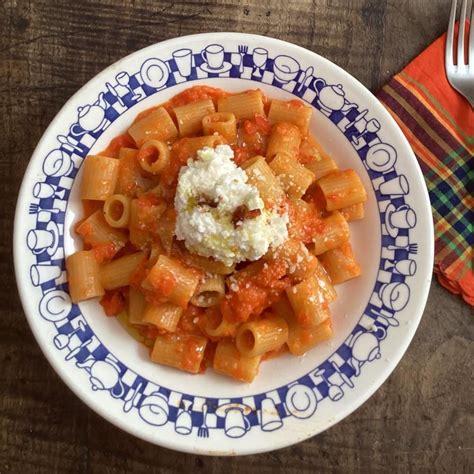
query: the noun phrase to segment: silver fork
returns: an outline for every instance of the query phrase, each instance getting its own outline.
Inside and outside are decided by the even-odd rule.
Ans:
[[[469,101],[470,105],[474,108],[474,28],[473,24],[474,18],[474,8],[470,5],[470,31],[468,47],[468,60],[465,65],[465,53],[464,49],[465,37],[465,23],[469,0],[463,0],[461,7],[461,15],[459,21],[459,28],[457,46],[457,64],[454,64],[454,33],[457,5],[457,0],[453,0],[452,2],[446,42],[445,63],[446,73],[448,80],[454,89],[455,89]]]
[[[238,51],[241,57],[241,61],[239,67],[239,72],[242,73],[243,73],[244,67],[244,55],[247,54],[248,50],[248,46],[240,45],[238,47]]]

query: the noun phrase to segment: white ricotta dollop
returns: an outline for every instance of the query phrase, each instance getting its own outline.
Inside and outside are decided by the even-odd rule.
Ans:
[[[175,233],[177,238],[184,241],[188,250],[203,256],[212,257],[228,265],[246,260],[257,260],[265,254],[270,247],[275,248],[282,244],[288,237],[288,215],[265,209],[264,204],[256,187],[247,184],[248,178],[245,172],[233,162],[233,150],[227,145],[218,145],[215,149],[206,147],[197,152],[198,159],[189,161],[180,171],[175,199],[177,218]],[[252,217],[244,218],[236,223],[235,214],[243,205],[249,211],[255,211]]]

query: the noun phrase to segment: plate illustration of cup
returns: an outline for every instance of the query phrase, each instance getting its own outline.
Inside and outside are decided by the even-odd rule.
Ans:
[[[183,77],[187,77],[191,75],[192,71],[192,50],[187,48],[183,48],[178,50],[174,51],[172,55],[174,59],[179,72]]]
[[[409,186],[408,181],[405,175],[400,175],[390,180],[386,181],[379,186],[379,192],[384,195],[405,195],[409,193]]]
[[[283,426],[283,422],[273,400],[273,399],[266,397],[261,403],[261,429],[268,432],[277,430]]]
[[[217,416],[225,418],[225,423],[224,430],[227,436],[231,438],[239,438],[245,435],[250,430],[251,426],[249,421],[246,417],[252,410],[249,406],[241,403],[227,403],[218,407],[215,412]]]
[[[274,63],[274,73],[279,82],[284,83],[288,83],[296,78],[300,71],[300,66],[298,62],[293,58],[289,56],[285,55],[280,55],[275,58]]]
[[[50,281],[55,279],[61,276],[62,272],[61,267],[57,265],[39,264],[33,264],[30,268],[30,275],[31,281],[34,286],[39,286]]]
[[[391,237],[395,238],[398,234],[399,229],[410,229],[415,227],[417,221],[415,212],[407,205],[403,205],[396,208],[391,202],[387,207],[385,214],[385,224],[388,232]]]
[[[208,73],[223,73],[228,71],[231,69],[232,65],[224,60],[224,49],[221,45],[215,44],[208,45],[201,53],[201,56],[204,62],[199,66],[202,70]]]
[[[45,230],[37,229],[30,230],[27,235],[27,246],[36,255],[47,252],[50,257],[57,251],[59,244],[59,230],[57,225],[54,221],[50,221],[47,225]]]
[[[183,435],[187,435],[191,433],[192,429],[192,417],[190,411],[193,403],[189,400],[182,400],[182,404],[183,408],[179,410],[175,423],[175,431],[179,434]]]

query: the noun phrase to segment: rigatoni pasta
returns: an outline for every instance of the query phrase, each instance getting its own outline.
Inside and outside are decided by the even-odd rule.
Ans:
[[[200,368],[207,342],[205,337],[194,335],[182,335],[167,334],[157,336],[151,354],[151,360],[155,362],[177,368],[192,373],[198,373]]]
[[[130,214],[130,198],[125,195],[121,194],[116,194],[109,197],[105,200],[103,209],[105,221],[112,227],[117,228],[124,228],[128,227],[129,220]]]
[[[167,144],[162,141],[152,139],[145,142],[140,148],[137,155],[138,162],[144,171],[153,175],[157,175],[169,165],[170,159],[170,150]]]
[[[258,320],[245,323],[240,327],[236,336],[236,347],[243,356],[248,357],[260,356],[267,352],[278,350],[285,344],[288,338],[288,325],[284,319],[271,315],[267,315]]]
[[[202,124],[204,135],[212,135],[216,134],[224,137],[228,144],[232,144],[236,142],[237,138],[237,123],[235,115],[229,112],[217,112],[206,115],[202,120]]]
[[[101,266],[100,271],[100,280],[104,288],[108,290],[114,289],[125,286],[128,286],[132,275],[144,258],[143,252],[138,252],[121,257],[114,260]]]
[[[253,119],[256,114],[264,114],[263,96],[260,90],[250,91],[240,94],[224,96],[218,100],[218,112],[231,112],[238,120],[245,119]]]
[[[68,274],[70,295],[73,303],[77,303],[81,301],[93,298],[104,294],[104,288],[101,282],[99,271],[99,265],[92,251],[79,251],[70,256],[66,260],[66,266]]]
[[[270,136],[266,154],[266,158],[270,163],[277,154],[284,154],[290,157],[296,158],[298,156],[301,140],[301,134],[297,126],[284,122],[278,122],[272,127],[272,131]]]
[[[254,379],[258,372],[261,359],[261,356],[255,356],[247,357],[241,354],[232,341],[226,339],[222,339],[218,342],[214,358],[213,367],[216,372],[229,376],[240,381],[249,383]]]
[[[196,102],[193,102],[173,109],[177,120],[180,136],[188,136],[202,132],[202,121],[204,117],[215,111],[214,105],[212,99],[207,99]]]
[[[164,255],[160,255],[156,264],[149,271],[145,281],[146,287],[153,289],[164,302],[169,302],[181,307],[185,308],[194,294],[199,282],[200,275],[197,271],[186,267],[180,262]]]
[[[84,200],[96,200],[103,201],[113,194],[117,183],[119,167],[119,163],[117,159],[104,156],[98,156],[90,155],[85,160],[83,166],[83,175],[81,183],[80,197]]]
[[[180,318],[183,311],[181,307],[168,303],[163,303],[158,305],[150,304],[146,305],[141,322],[153,325],[155,327],[160,330],[172,333],[175,332]]]
[[[225,295],[225,284],[223,276],[218,274],[205,274],[198,286],[191,300],[191,303],[198,307],[204,307],[204,308],[217,305]]]
[[[139,147],[148,140],[153,139],[166,142],[175,140],[178,136],[178,130],[169,113],[164,107],[158,107],[146,116],[136,121],[128,130],[129,135],[131,136],[137,145]]]
[[[349,239],[349,227],[345,218],[337,210],[327,217],[321,219],[320,232],[316,233],[313,238],[313,245],[312,250],[315,255],[320,255],[330,250],[345,244]]]
[[[354,256],[351,244],[348,242],[339,247],[328,251],[319,256],[320,260],[334,284],[339,284],[356,277],[361,274],[361,269]]]
[[[273,99],[270,106],[268,117],[270,121],[274,123],[284,122],[288,122],[297,126],[302,134],[305,135],[308,133],[309,124],[312,113],[311,107],[306,107],[301,101],[285,101]]]
[[[328,211],[332,211],[350,206],[358,203],[362,203],[366,201],[367,195],[364,187],[358,175],[351,169],[346,170],[340,170],[334,171],[319,180],[318,184],[324,195],[326,202],[326,207]]]
[[[301,198],[315,179],[314,174],[298,162],[297,158],[283,152],[279,152],[273,159],[270,164],[270,167],[279,180],[283,188],[290,198]]]
[[[245,162],[242,167],[245,171],[251,184],[257,188],[262,199],[267,207],[271,207],[276,205],[283,199],[284,193],[283,189],[276,177],[267,163],[264,157],[257,156]]]
[[[182,92],[164,104],[141,112],[126,133],[116,138],[105,151],[86,158],[81,186],[85,215],[75,228],[85,248],[69,256],[66,263],[72,302],[98,297],[107,315],[116,315],[134,337],[151,349],[151,361],[194,374],[203,372],[210,366],[218,373],[249,384],[257,375],[262,361],[288,350],[292,355],[301,355],[333,335],[330,306],[337,296],[335,286],[359,275],[361,271],[350,245],[349,222],[363,217],[367,195],[360,179],[353,170],[341,170],[309,132],[311,109],[300,101],[270,100],[259,90],[231,93],[205,86],[197,86]],[[206,171],[185,182],[183,176],[195,166]],[[196,211],[183,221],[183,209]],[[225,155],[227,160],[212,161],[219,152]]]

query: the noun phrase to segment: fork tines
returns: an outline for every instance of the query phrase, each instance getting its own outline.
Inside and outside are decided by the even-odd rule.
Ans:
[[[466,98],[474,108],[474,32],[473,28],[474,18],[474,8],[469,0],[462,0],[459,22],[459,27],[457,41],[457,46],[455,46],[455,28],[457,5],[457,0],[453,0],[452,2],[447,34],[446,43],[445,60],[446,74],[451,86]],[[468,13],[470,18],[471,31],[469,37],[467,62],[465,52],[466,24],[466,20]],[[456,47],[456,56],[454,53]]]
[[[39,209],[39,205],[34,203],[33,203],[29,205],[29,214],[34,214],[38,213]]]

